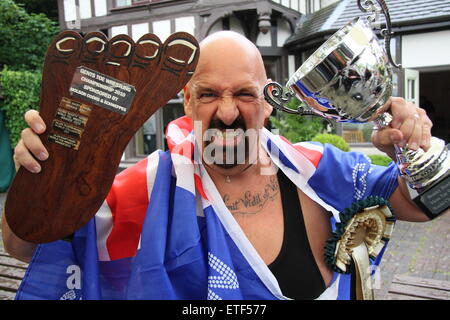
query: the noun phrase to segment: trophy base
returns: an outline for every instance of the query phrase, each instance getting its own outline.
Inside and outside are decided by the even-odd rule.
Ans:
[[[450,208],[450,172],[446,172],[448,173],[438,180],[429,187],[419,193],[413,200],[425,213],[430,219],[434,219],[444,212]]]

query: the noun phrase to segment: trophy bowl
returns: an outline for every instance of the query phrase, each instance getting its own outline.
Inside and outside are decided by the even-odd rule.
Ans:
[[[316,115],[326,119],[341,122],[363,123],[372,122],[380,129],[389,125],[392,117],[384,108],[392,94],[392,67],[401,67],[393,61],[390,49],[391,27],[388,9],[383,0],[377,0],[382,6],[386,19],[387,29],[382,30],[381,34],[386,40],[383,48],[372,28],[373,19],[366,17],[356,18],[344,26],[335,33],[306,60],[287,82],[286,87],[274,82],[267,84],[264,89],[264,95],[267,102],[280,111],[300,115]],[[450,153],[444,141],[432,136],[431,147],[426,152],[422,149],[415,151],[395,145],[398,167],[402,176],[411,188],[420,193],[414,200],[426,213],[431,219],[450,207],[450,195],[448,187],[450,180]],[[295,95],[307,105],[307,110],[302,105],[296,110],[284,106]]]
[[[322,117],[340,122],[352,122],[363,123],[375,120],[381,107],[387,102],[392,93],[392,73],[386,53],[380,44],[368,21],[364,18],[357,18],[350,22],[339,30],[308,58],[304,63],[291,77],[287,83],[287,88],[310,107],[312,112]]]

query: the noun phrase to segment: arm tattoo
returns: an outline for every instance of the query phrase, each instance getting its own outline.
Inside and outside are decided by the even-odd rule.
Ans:
[[[240,214],[246,215],[251,214],[256,214],[263,210],[266,204],[271,201],[274,201],[279,193],[279,187],[276,175],[275,177],[271,177],[269,181],[261,192],[257,193],[253,193],[250,191],[245,191],[242,197],[235,200],[231,200],[229,194],[224,194],[223,199],[224,203],[233,215]]]

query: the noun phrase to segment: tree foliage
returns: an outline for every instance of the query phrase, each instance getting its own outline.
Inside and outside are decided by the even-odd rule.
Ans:
[[[15,0],[16,3],[23,6],[26,11],[30,13],[41,13],[45,14],[48,18],[56,22],[58,21],[58,10],[57,1],[53,0]]]
[[[25,9],[19,6],[12,0],[0,0],[0,68],[7,64],[10,70],[34,70],[42,68],[43,59],[48,46],[54,36],[58,31],[56,23],[47,18],[44,14],[28,14]]]
[[[279,134],[283,136],[292,142],[309,141],[315,136],[319,133],[321,133],[326,129],[326,124],[323,119],[317,117],[305,116],[301,116],[293,114],[283,113],[280,112],[277,118],[271,116],[271,120],[273,127],[279,130]],[[293,98],[286,106],[292,109],[296,109],[300,106],[301,102],[297,98]]]

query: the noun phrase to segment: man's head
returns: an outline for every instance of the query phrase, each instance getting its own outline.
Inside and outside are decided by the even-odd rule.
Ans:
[[[257,142],[245,137],[245,133],[251,131],[255,133],[263,127],[265,120],[271,115],[272,107],[265,102],[263,95],[263,88],[268,83],[262,58],[256,46],[242,35],[229,31],[222,31],[205,38],[200,44],[201,52],[199,61],[194,75],[188,84],[185,91],[185,113],[195,121],[201,124],[201,134],[196,132],[197,137],[201,138],[203,159],[208,152],[207,148],[216,150],[223,149],[223,156],[232,149],[234,153],[245,150],[246,163],[220,163],[221,156],[214,155],[218,169],[228,169],[248,166],[248,158]],[[237,155],[234,160],[239,160]]]

